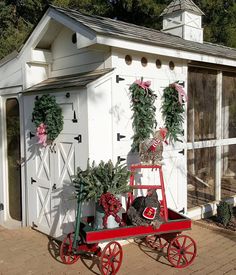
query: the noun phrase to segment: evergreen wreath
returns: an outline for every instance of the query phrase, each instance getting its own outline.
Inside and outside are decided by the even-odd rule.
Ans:
[[[39,127],[43,125],[44,126],[46,131],[47,139],[50,142],[54,141],[63,129],[63,118],[62,111],[61,107],[57,104],[55,96],[52,96],[48,94],[44,95],[43,95],[39,98],[36,97],[35,105],[33,111],[32,116],[32,120],[34,123],[37,129],[37,131]]]
[[[187,96],[184,91],[182,86],[177,83],[173,83],[164,89],[164,92],[162,98],[163,99],[161,108],[163,117],[164,119],[165,126],[168,130],[167,135],[167,139],[168,137],[170,141],[181,141],[178,137],[183,135],[183,127],[182,127],[184,120],[184,106],[185,100],[187,103]]]
[[[154,105],[156,97],[157,97],[151,89],[149,88],[151,83],[148,81],[144,82],[142,77],[141,80],[136,80],[129,88],[131,95],[131,109],[133,112],[132,118],[133,120],[132,127],[133,125],[134,134],[132,138],[133,140],[132,147],[132,151],[139,150],[139,144],[153,133],[154,128],[156,128],[157,124],[155,117],[156,108]]]

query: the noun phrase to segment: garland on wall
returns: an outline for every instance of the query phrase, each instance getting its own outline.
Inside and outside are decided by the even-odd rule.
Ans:
[[[133,112],[132,118],[133,120],[132,127],[133,125],[134,134],[132,138],[133,139],[132,150],[136,150],[139,151],[139,144],[153,133],[153,129],[156,127],[157,123],[155,118],[155,114],[156,108],[154,105],[156,97],[157,97],[154,93],[150,88],[151,82],[149,81],[143,81],[142,77],[141,80],[136,80],[129,88],[131,95],[131,109]]]
[[[167,133],[167,137],[171,141],[180,141],[179,136],[183,136],[183,127],[182,127],[184,120],[184,104],[188,99],[186,94],[182,86],[177,83],[173,83],[164,89],[164,91],[162,99],[162,106],[161,108],[164,121],[165,125],[168,131]]]
[[[38,143],[43,145],[44,146],[51,143],[55,140],[62,130],[63,128],[63,118],[62,111],[61,107],[57,104],[55,96],[52,96],[48,94],[47,95],[43,95],[39,98],[36,99],[35,104],[32,115],[32,120],[34,123],[36,127],[36,134],[38,138]]]

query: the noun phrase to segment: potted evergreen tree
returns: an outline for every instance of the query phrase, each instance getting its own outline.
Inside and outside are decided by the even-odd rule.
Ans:
[[[114,165],[110,159],[108,162],[101,161],[97,166],[94,161],[91,166],[88,160],[87,170],[82,170],[79,166],[77,169],[77,173],[74,178],[74,184],[77,195],[79,195],[81,185],[83,186],[82,190],[81,199],[83,201],[87,201],[92,200],[96,202],[96,215],[101,216],[94,219],[99,220],[102,216],[103,220],[103,226],[107,228],[107,220],[109,215],[113,216],[116,222],[122,225],[122,222],[118,215],[118,212],[121,208],[121,204],[119,200],[116,196],[120,196],[122,194],[130,191],[130,186],[128,185],[128,181],[130,176],[130,172],[125,165],[123,165],[118,162]],[[101,228],[100,222],[97,220],[95,227]]]

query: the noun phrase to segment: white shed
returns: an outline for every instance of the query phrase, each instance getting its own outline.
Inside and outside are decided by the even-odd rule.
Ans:
[[[236,94],[236,50],[203,42],[202,37],[201,19],[202,13],[191,0],[173,2],[163,13],[164,27],[162,32],[106,18],[85,15],[73,10],[50,6],[20,51],[11,55],[0,61],[0,95],[1,113],[0,160],[0,224],[7,226],[33,226],[43,232],[53,236],[59,236],[70,230],[73,224],[76,205],[76,200],[71,200],[71,178],[75,173],[77,165],[85,169],[88,159],[97,161],[112,159],[114,163],[119,158],[128,165],[137,161],[137,155],[130,152],[133,134],[130,104],[129,86],[136,80],[142,78],[151,81],[151,87],[157,94],[156,106],[158,127],[164,126],[160,111],[163,89],[175,81],[182,81],[189,97],[182,141],[165,146],[163,168],[168,206],[193,218],[201,218],[205,213],[215,211],[216,203],[221,199],[228,199],[235,203],[236,145],[234,106]],[[40,147],[37,143],[32,116],[35,99],[43,94],[53,94],[62,108],[64,117],[64,128],[52,147]],[[90,214],[94,207],[90,204],[83,207],[83,215]],[[148,174],[143,177],[149,179]]]

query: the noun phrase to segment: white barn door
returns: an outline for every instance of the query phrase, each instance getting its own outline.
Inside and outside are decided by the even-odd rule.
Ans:
[[[35,98],[35,96],[27,96],[24,103],[28,105],[24,116],[28,118],[26,122],[26,162],[27,174],[28,196],[28,224],[36,228],[36,229],[49,235],[57,237],[63,235],[63,233],[73,230],[73,225],[75,217],[76,203],[73,192],[72,180],[72,176],[76,173],[76,169],[79,163],[79,155],[80,137],[79,139],[80,130],[78,120],[78,96],[72,94],[69,98],[65,98],[65,94],[54,94],[58,103],[62,106],[64,121],[63,130],[54,142],[52,146],[43,147],[37,144],[37,139],[35,136],[35,126],[31,121]]]
[[[114,85],[115,89],[113,91],[113,107],[112,107],[114,130],[113,137],[114,135],[114,162],[119,158],[129,166],[130,164],[139,162],[139,158],[137,152],[136,154],[131,152],[131,148],[133,132],[132,127],[132,114],[130,100],[130,94],[129,87],[137,78],[132,76],[120,75],[119,78],[124,79]],[[186,179],[186,158],[184,155],[180,144],[181,149],[175,150],[170,146],[166,146],[163,155],[163,170],[166,194],[168,207],[169,207],[177,211],[185,212],[186,208],[187,191],[186,186],[187,186]],[[155,180],[160,180],[147,171],[143,173],[140,179],[142,183],[149,184],[154,184]],[[157,128],[163,126],[161,119],[161,111],[159,110],[160,102],[157,102],[156,118],[157,118]],[[150,80],[152,89],[157,92],[155,83],[156,79],[149,78],[145,78],[144,81]],[[158,93],[157,101],[161,101],[161,95]],[[141,191],[137,194],[140,195]]]

